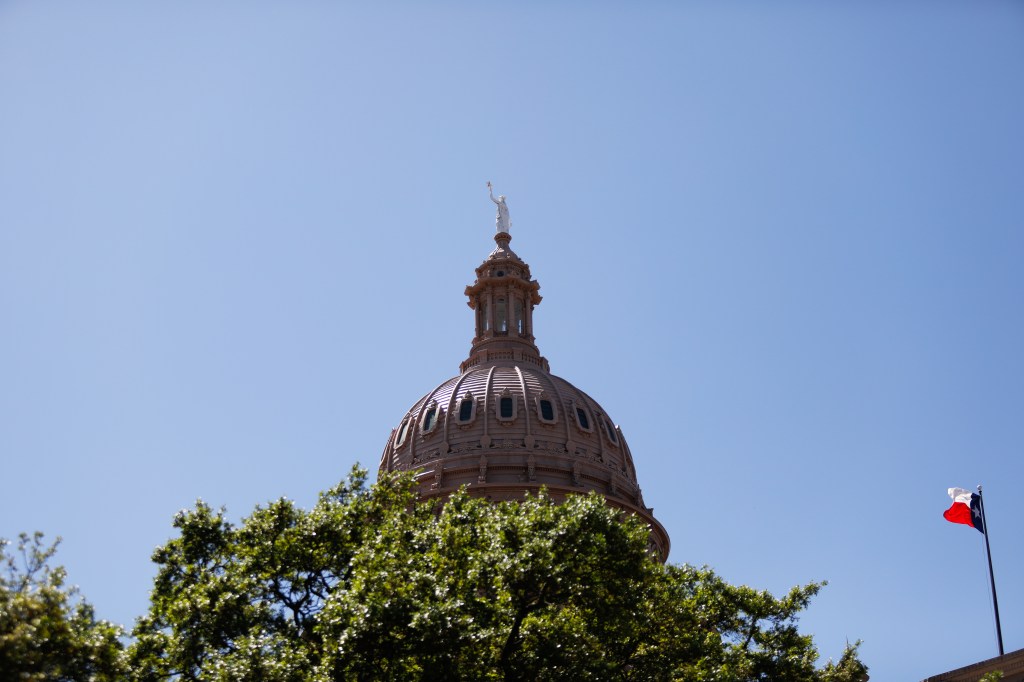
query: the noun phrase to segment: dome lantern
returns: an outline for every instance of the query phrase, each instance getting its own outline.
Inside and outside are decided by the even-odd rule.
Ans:
[[[469,307],[475,311],[475,332],[469,356],[459,367],[464,372],[470,367],[496,359],[512,360],[536,365],[548,371],[548,363],[539,353],[533,333],[533,308],[543,300],[539,293],[539,283],[531,278],[530,268],[510,247],[511,235],[506,232],[498,232],[494,237],[497,246],[476,270],[476,281],[465,289]]]

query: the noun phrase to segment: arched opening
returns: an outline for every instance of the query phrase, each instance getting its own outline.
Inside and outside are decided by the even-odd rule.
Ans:
[[[499,298],[496,303],[496,313],[495,328],[498,333],[507,333],[508,329],[506,303],[505,298]]]

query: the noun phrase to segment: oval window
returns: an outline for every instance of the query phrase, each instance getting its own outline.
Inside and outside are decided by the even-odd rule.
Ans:
[[[467,422],[471,421],[473,414],[473,397],[466,397],[461,401],[459,411],[459,422]]]
[[[436,422],[438,408],[435,406],[429,409],[424,416],[423,420],[422,431],[426,433],[432,430]]]
[[[500,398],[499,403],[499,411],[501,419],[512,419],[514,414],[514,405],[513,398],[505,396]]]
[[[618,441],[616,433],[614,428],[608,420],[604,419],[604,424],[606,432],[608,436],[612,443],[617,445]]]
[[[402,446],[406,438],[407,433],[409,424],[409,420],[406,420],[401,423],[395,445],[398,447]]]
[[[589,420],[587,415],[585,411],[580,407],[576,407],[576,411],[577,419],[581,428],[585,430],[590,430]]]

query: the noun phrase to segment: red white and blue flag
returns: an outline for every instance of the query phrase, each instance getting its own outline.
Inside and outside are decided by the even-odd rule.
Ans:
[[[952,506],[943,513],[944,518],[950,522],[963,524],[974,527],[980,532],[985,533],[979,495],[963,488],[949,488],[948,493],[953,500]]]

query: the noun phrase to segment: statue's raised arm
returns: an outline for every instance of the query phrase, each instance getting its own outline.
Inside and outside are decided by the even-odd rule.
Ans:
[[[496,222],[496,230],[500,233],[510,233],[511,224],[508,207],[505,200],[505,196],[500,194],[498,198],[494,197],[491,184],[488,180],[487,185],[489,192],[490,199],[497,205]]]

